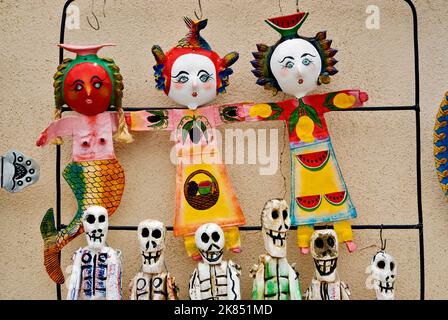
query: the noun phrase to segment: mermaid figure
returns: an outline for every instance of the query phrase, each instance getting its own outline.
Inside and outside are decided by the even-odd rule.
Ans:
[[[124,171],[115,156],[113,144],[113,138],[118,142],[131,143],[133,139],[129,132],[122,107],[123,83],[119,68],[112,59],[98,57],[97,52],[102,48],[113,44],[107,44],[92,46],[78,46],[65,44],[59,46],[78,55],[73,59],[67,58],[59,66],[54,76],[55,114],[55,119],[41,134],[36,142],[37,146],[44,146],[49,143],[62,144],[62,136],[71,136],[73,140],[72,154],[73,162],[69,163],[63,172],[63,176],[71,188],[77,200],[78,208],[72,220],[66,228],[58,230],[55,225],[53,209],[49,209],[42,220],[40,228],[44,243],[44,264],[47,271],[52,280],[59,284],[65,282],[58,258],[58,254],[64,246],[84,232],[82,224],[82,213],[90,206],[101,206],[107,209],[109,216],[113,214],[119,206],[125,186],[125,180]],[[63,104],[79,114],[61,118]],[[117,112],[108,112],[113,109]]]

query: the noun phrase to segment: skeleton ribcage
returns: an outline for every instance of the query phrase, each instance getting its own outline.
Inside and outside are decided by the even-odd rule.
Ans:
[[[107,264],[107,253],[101,253],[97,254],[89,250],[84,250],[82,254],[81,261],[81,293],[85,299],[104,299],[106,296]]]
[[[145,273],[140,273],[135,281],[136,289],[136,300],[167,300],[168,295],[167,288],[166,273],[156,274],[158,275],[152,275]]]
[[[289,271],[286,264],[279,263],[279,259],[273,258],[269,262],[265,264],[265,290],[264,295],[266,300],[289,300]]]
[[[226,264],[223,269],[223,264],[215,266],[210,265],[208,269],[209,272],[201,272],[204,270],[199,270],[199,275],[201,294],[202,300],[227,300],[227,271]]]

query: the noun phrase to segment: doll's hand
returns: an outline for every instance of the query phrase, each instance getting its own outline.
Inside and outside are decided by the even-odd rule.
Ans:
[[[363,101],[363,103],[368,101],[369,97],[367,93],[362,91],[361,91],[359,95],[359,98],[362,103]]]
[[[306,255],[310,253],[310,249],[309,247],[305,248],[306,247],[300,247],[300,253],[304,255]]]
[[[40,136],[36,142],[36,144],[38,147],[43,146],[46,144],[47,144],[48,140],[48,136],[47,131],[44,131]]]
[[[352,241],[346,241],[345,243],[349,252],[352,253],[357,249],[357,248],[356,244]]]

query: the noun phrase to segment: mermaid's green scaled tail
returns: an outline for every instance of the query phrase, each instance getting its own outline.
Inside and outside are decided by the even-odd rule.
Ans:
[[[49,209],[45,215],[41,223],[40,229],[44,244],[44,264],[47,272],[52,280],[59,284],[64,283],[64,276],[62,272],[58,255],[62,248],[79,235],[83,233],[82,222],[82,214],[88,207],[96,205],[105,207],[108,211],[109,217],[115,212],[120,203],[124,189],[124,172],[121,166],[115,158],[110,160],[102,160],[70,163],[64,170],[63,175],[70,186],[77,200],[78,206],[77,212],[70,223],[67,227],[58,231],[55,225],[55,222],[53,209]]]

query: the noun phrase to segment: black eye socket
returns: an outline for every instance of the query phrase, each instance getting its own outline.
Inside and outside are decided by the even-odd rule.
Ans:
[[[271,215],[274,220],[278,218],[279,217],[279,213],[278,210],[273,210],[271,214]]]
[[[204,233],[201,235],[201,239],[204,243],[208,243],[210,238],[206,233]]]
[[[380,261],[377,263],[377,267],[381,269],[384,269],[385,267],[385,263],[382,259],[382,261]]]
[[[152,237],[157,239],[161,237],[162,234],[161,231],[162,230],[156,229],[154,231],[153,229],[152,236]]]
[[[149,230],[147,228],[143,228],[141,232],[142,237],[146,237],[145,238],[149,236]]]
[[[321,238],[317,238],[314,243],[315,247],[322,249],[324,246],[324,242]]]
[[[390,265],[390,270],[393,271],[395,267],[395,266],[394,262],[391,262]]]
[[[283,210],[282,215],[283,213],[283,219],[286,220],[288,216],[288,211],[287,210]]]
[[[218,232],[213,232],[212,234],[212,238],[214,242],[218,242],[220,240],[220,236]]]
[[[86,220],[89,224],[93,224],[95,221],[95,216],[93,215],[88,215],[86,218]]]
[[[105,217],[106,216],[102,215],[100,217],[99,215],[98,221],[101,223],[105,222]]]
[[[335,243],[335,239],[333,237],[329,237],[327,240],[327,242],[330,247],[334,247]]]

